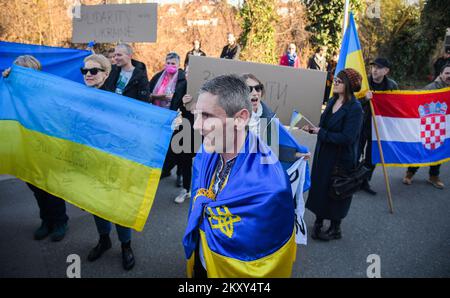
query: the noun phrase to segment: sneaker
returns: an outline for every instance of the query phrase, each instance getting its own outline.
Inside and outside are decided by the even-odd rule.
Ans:
[[[43,221],[42,221],[41,225],[34,233],[34,239],[37,240],[41,240],[45,238],[50,234],[51,230],[47,222]]]
[[[51,240],[51,241],[56,242],[61,241],[65,236],[67,229],[67,223],[63,223],[65,224],[60,224],[55,226],[50,236]]]
[[[177,197],[175,198],[174,202],[178,204],[182,204],[185,200],[190,198],[190,191],[189,193],[186,189],[182,189]]]
[[[430,176],[428,180],[428,182],[434,186],[435,187],[439,189],[444,189],[445,185],[444,184],[439,178],[439,176]]]

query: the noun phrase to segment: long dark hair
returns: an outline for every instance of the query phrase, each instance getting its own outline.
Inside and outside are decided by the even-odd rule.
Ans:
[[[354,96],[352,89],[352,87],[350,81],[345,73],[341,71],[341,72],[338,73],[337,78],[341,79],[344,85],[344,96],[343,105],[352,99]],[[333,95],[333,99],[336,100],[339,98],[339,94],[335,93]]]

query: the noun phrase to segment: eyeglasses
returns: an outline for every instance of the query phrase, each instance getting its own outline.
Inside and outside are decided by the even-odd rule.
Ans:
[[[334,84],[336,85],[344,83],[341,81],[343,80],[341,80],[337,78],[334,79]]]
[[[89,72],[92,75],[97,75],[99,71],[103,72],[106,70],[99,68],[89,68],[91,69],[85,68],[81,68],[80,70],[83,75],[85,75]]]
[[[254,89],[256,92],[261,92],[263,89],[264,88],[263,84],[259,84],[255,86],[248,86],[250,90],[250,93],[253,92]]]

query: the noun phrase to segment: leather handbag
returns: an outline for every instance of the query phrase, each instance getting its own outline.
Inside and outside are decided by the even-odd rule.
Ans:
[[[329,190],[329,196],[335,200],[344,200],[350,197],[361,188],[363,182],[369,177],[371,170],[363,164],[365,162],[360,162],[355,168],[350,170],[344,169],[336,164],[334,167],[332,172]],[[339,148],[338,158],[337,161],[339,161],[340,154],[341,148]]]

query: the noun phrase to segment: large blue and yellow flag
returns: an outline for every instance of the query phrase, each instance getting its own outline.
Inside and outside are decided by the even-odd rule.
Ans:
[[[360,43],[353,15],[354,14],[350,13],[349,20],[349,24],[345,32],[341,46],[339,58],[336,68],[335,73],[335,78],[342,69],[348,68],[353,68],[361,74],[362,78],[362,83],[361,90],[354,95],[358,98],[362,98],[369,90],[369,85],[366,72],[365,65],[363,57]]]
[[[189,214],[188,224],[183,241],[186,257],[188,261],[187,274],[191,277],[195,258],[200,257],[195,253],[196,245],[200,243],[206,265],[208,277],[240,278],[245,277],[290,277],[296,254],[294,204],[289,180],[279,161],[268,163],[266,159],[270,154],[270,149],[249,132],[244,148],[237,156],[229,175],[217,197],[213,191],[214,177],[219,154],[205,152],[203,146],[197,154],[194,164],[191,207]]]
[[[93,88],[46,73],[14,65],[9,77],[0,79],[0,174],[11,174],[96,215],[118,224],[142,231],[152,205],[158,185],[162,167],[172,134],[171,124],[176,115],[175,112],[160,108],[129,98]]]
[[[92,54],[91,51],[66,48],[27,44],[0,41],[0,72],[12,65],[14,60],[19,56],[24,55],[31,55],[38,59],[42,66],[42,70],[65,78],[71,80],[83,83],[83,78],[80,72],[80,68],[84,65],[84,58]]]

